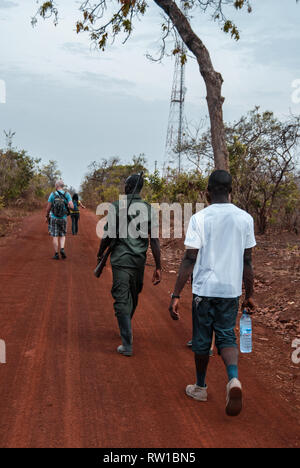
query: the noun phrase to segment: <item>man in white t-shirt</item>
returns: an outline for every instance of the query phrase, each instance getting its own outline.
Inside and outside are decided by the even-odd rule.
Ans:
[[[209,179],[207,196],[210,206],[199,212],[191,218],[185,241],[186,251],[180,269],[169,310],[173,320],[179,320],[178,312],[180,293],[193,272],[193,344],[192,348],[195,354],[197,381],[196,385],[188,385],[186,389],[187,395],[199,401],[207,401],[207,387],[205,382],[213,333],[215,332],[217,349],[225,364],[228,376],[226,413],[231,416],[237,416],[242,411],[242,386],[238,378],[238,353],[235,330],[243,279],[246,293],[243,306],[255,310],[255,304],[253,298],[253,286],[254,278],[252,264],[252,248],[256,245],[253,219],[249,214],[230,203],[230,194],[232,190],[232,179],[229,172],[218,170],[213,172]]]

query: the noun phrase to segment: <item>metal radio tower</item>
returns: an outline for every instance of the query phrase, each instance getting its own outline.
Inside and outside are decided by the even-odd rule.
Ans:
[[[172,90],[169,117],[166,143],[165,158],[167,162],[174,162],[177,158],[178,162],[178,172],[181,173],[182,157],[182,147],[184,132],[184,106],[186,90],[185,85],[185,63],[182,63],[181,55],[180,53],[176,55],[175,69],[174,73]],[[180,46],[180,50],[185,54],[186,49],[183,43]]]

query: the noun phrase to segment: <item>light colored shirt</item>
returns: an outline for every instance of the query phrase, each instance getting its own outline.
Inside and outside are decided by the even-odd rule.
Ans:
[[[66,200],[66,205],[72,201],[71,195],[67,192],[60,190],[59,193],[65,196]],[[50,198],[49,196],[48,203],[54,204],[53,203],[55,199],[55,194],[58,194],[58,191],[51,193]],[[54,215],[51,210],[50,215],[50,217],[56,219],[67,219],[67,215],[66,215],[62,218],[58,218],[54,216]]]
[[[244,253],[245,249],[253,248],[256,244],[253,218],[246,212],[240,209],[231,203],[225,204],[213,204],[193,216],[190,221],[185,241],[185,247],[199,250],[193,274],[193,294],[203,297],[234,298],[238,297],[242,295],[242,288],[244,261]]]

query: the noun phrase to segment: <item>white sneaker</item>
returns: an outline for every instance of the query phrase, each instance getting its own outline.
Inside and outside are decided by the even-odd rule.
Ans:
[[[242,409],[242,387],[241,383],[238,379],[234,378],[227,384],[227,389],[226,410],[226,414],[229,416],[238,416],[240,413]]]
[[[207,392],[208,387],[202,388],[195,384],[196,385],[188,385],[186,388],[186,394],[190,397],[195,399],[199,401],[206,402],[208,397]]]

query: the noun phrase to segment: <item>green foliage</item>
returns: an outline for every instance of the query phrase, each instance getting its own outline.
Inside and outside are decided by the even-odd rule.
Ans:
[[[237,203],[255,216],[260,232],[264,232],[270,222],[279,224],[289,215],[295,215],[299,208],[299,188],[296,182],[296,174],[295,169],[297,157],[297,151],[300,135],[300,121],[298,117],[292,117],[288,122],[281,122],[275,118],[272,112],[261,112],[257,107],[232,127],[227,127],[227,133],[229,142],[230,166],[234,179],[234,192]]]
[[[4,152],[0,149],[0,196],[4,198],[5,201],[13,200],[21,196],[28,188],[31,180],[34,174],[35,161],[27,155],[25,151],[21,151],[19,152],[11,150]]]
[[[128,176],[134,173],[147,172],[146,166],[146,161],[143,154],[137,157],[133,157],[131,164],[122,164],[118,158],[114,158],[109,160],[105,159],[100,163],[93,162],[89,168],[89,172],[85,177],[81,190],[81,194],[86,204],[93,208],[95,208],[100,202],[111,202],[118,198],[119,194],[124,192],[124,183]]]
[[[299,202],[300,192],[296,170],[297,164],[298,145],[300,140],[300,116],[292,116],[288,121],[279,121],[271,111],[261,112],[259,106],[254,109],[244,116],[237,122],[226,126],[226,137],[229,155],[230,171],[233,177],[233,202],[253,215],[260,232],[265,232],[269,224],[288,227],[294,229],[295,220],[299,215],[300,206]],[[182,149],[188,161],[192,162],[197,168],[208,171],[213,169],[213,157],[210,132],[206,131],[196,139],[188,135]]]
[[[146,181],[147,195],[146,194],[147,200],[147,201],[155,203],[159,203],[163,201],[165,197],[166,193],[166,179],[162,177],[160,177],[159,172],[157,169],[153,174],[149,174],[149,175]]]
[[[296,174],[297,152],[300,136],[300,117],[293,116],[287,121],[281,122],[269,111],[263,112],[257,107],[236,122],[226,126],[226,135],[228,146],[231,173],[233,178],[233,186],[232,201],[239,206],[253,215],[259,232],[264,233],[269,226],[287,227],[296,231],[300,220],[300,179]],[[94,163],[84,182],[82,194],[86,202],[94,208],[103,201],[114,201],[124,190],[124,181],[130,174],[144,170],[146,174],[143,196],[149,203],[188,203],[205,202],[205,193],[207,185],[207,176],[213,169],[213,156],[209,130],[196,139],[185,140],[183,152],[189,161],[194,163],[195,169],[183,171],[179,174],[175,169],[168,168],[162,177],[157,169],[154,173],[149,173],[146,168],[146,162],[143,157],[135,158],[132,164],[123,165],[118,158],[110,161],[104,160],[101,165]]]
[[[176,170],[173,170],[168,173],[166,188],[167,190],[167,202],[172,203],[176,202],[185,203],[194,203],[202,201],[204,192],[205,192],[207,185],[207,178],[203,177],[199,172],[194,171],[182,172],[179,175]]]
[[[124,193],[124,183],[127,177],[133,173],[137,173],[143,170],[145,174],[145,182],[142,195],[149,203],[160,203],[164,202],[171,203],[177,202],[182,203],[188,202],[194,204],[203,200],[204,194],[207,184],[207,178],[203,177],[198,171],[182,172],[179,176],[175,170],[169,170],[165,176],[160,176],[158,169],[152,174],[146,169],[146,162],[143,156],[137,158],[133,158],[132,164],[123,165],[118,158],[109,161],[105,160],[100,164],[93,163],[83,183],[81,194],[86,204],[95,209],[97,205],[103,202],[112,202],[118,199],[119,195]]]
[[[240,34],[238,28],[229,20],[228,20],[224,23],[223,30],[226,33],[231,33],[231,37],[238,41],[240,38]]]
[[[48,194],[53,188],[55,181],[61,174],[57,167],[57,163],[52,161],[40,168],[40,160],[33,159],[23,150],[18,151],[12,148],[12,142],[10,141],[7,150],[0,149],[0,209],[7,205],[17,203],[19,206],[26,203],[32,207],[38,207]]]
[[[62,172],[58,169],[58,165],[56,161],[50,160],[48,164],[42,166],[40,170],[40,174],[45,178],[47,182],[50,187],[54,187],[55,186],[55,182],[62,177]]]
[[[233,126],[227,126],[227,134],[231,173],[234,177],[234,199],[240,206],[253,214],[256,218],[259,231],[264,233],[270,221],[274,224],[288,212],[292,213],[296,210],[299,198],[299,190],[297,186],[295,168],[297,147],[300,139],[300,117],[292,117],[288,122],[282,122],[277,119],[272,112],[267,111],[262,113],[257,106],[255,109],[242,118]]]
[[[140,20],[140,18],[146,14],[150,1],[142,0],[116,0],[111,2],[111,16],[107,18],[107,0],[94,1],[89,0],[79,2],[80,6],[81,17],[76,21],[76,33],[88,33],[91,41],[98,48],[104,51],[109,42],[113,43],[116,37],[120,35],[124,35],[124,44],[133,32],[135,22]],[[197,8],[199,13],[209,13],[213,20],[219,23],[223,31],[230,34],[235,40],[239,40],[240,36],[238,28],[225,14],[225,10],[228,5],[237,10],[241,10],[246,8],[249,13],[253,11],[249,0],[186,0],[180,6],[186,15],[190,9],[195,12]],[[52,16],[54,20],[54,24],[57,25],[59,17],[58,9],[54,0],[45,1],[41,0],[37,13],[32,19],[32,26],[36,25],[38,15],[45,19]],[[162,49],[165,51],[166,40],[169,35],[173,35],[174,43],[178,45],[178,34],[175,27],[176,21],[170,18],[167,26],[164,20],[162,24]],[[156,1],[157,6],[163,9],[165,8],[162,2]],[[185,62],[187,58],[186,54],[182,54],[181,61]],[[169,23],[174,21],[172,27]]]

